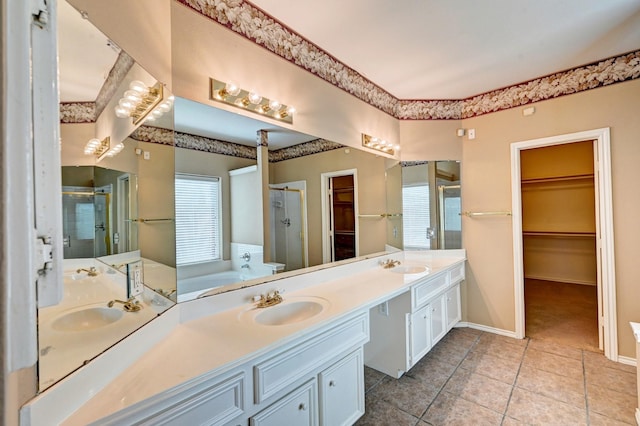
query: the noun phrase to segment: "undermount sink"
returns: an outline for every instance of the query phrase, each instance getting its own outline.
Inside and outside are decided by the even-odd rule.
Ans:
[[[121,319],[123,315],[123,311],[119,309],[111,308],[104,306],[96,306],[92,307],[83,307],[64,314],[60,316],[52,322],[51,327],[57,331],[68,332],[91,331],[109,325]]]
[[[391,272],[402,274],[417,274],[425,272],[428,270],[426,266],[415,265],[413,266],[409,265],[405,265],[403,266],[397,266],[393,268],[390,269]]]
[[[294,299],[287,299],[279,304],[271,307],[263,308],[255,308],[249,311],[244,312],[243,317],[251,322],[262,325],[275,326],[292,324],[304,321],[314,317],[323,312],[325,308],[329,306],[329,302],[323,298],[312,297],[314,298]]]

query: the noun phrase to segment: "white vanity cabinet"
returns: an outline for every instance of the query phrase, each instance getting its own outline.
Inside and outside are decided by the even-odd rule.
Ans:
[[[250,423],[251,426],[280,426],[289,424],[293,425],[308,426],[314,426],[318,425],[317,397],[317,384],[315,379],[313,379],[251,418]]]
[[[370,310],[371,332],[371,339],[365,346],[365,365],[375,369],[393,377],[399,378],[422,358],[461,319],[460,298],[460,283],[464,278],[464,263],[458,263],[431,276],[426,276],[412,285],[410,290]]]

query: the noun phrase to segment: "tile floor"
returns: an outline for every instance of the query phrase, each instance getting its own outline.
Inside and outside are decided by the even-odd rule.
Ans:
[[[397,380],[365,366],[366,414],[355,424],[360,425],[402,426],[449,425],[616,425],[635,424],[635,409],[637,405],[636,368],[612,362],[598,353],[536,339],[519,340],[465,328],[454,328],[417,364],[401,378]]]

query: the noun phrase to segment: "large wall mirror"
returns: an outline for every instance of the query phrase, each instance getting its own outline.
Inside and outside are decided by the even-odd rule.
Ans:
[[[38,367],[39,389],[44,390],[172,306],[176,297],[173,189],[174,165],[172,95],[165,90],[156,92],[151,119],[134,123],[134,119],[117,117],[115,109],[131,87],[141,83],[146,89],[160,84],[66,2],[60,1],[58,7],[61,119],[61,144],[64,253],[63,298],[58,305],[38,309],[39,362]],[[127,265],[138,265],[144,285],[143,291],[127,306]],[[106,156],[90,152],[90,140],[95,146],[104,147]]]
[[[39,310],[39,385],[42,391],[178,302],[258,284],[395,249],[412,248],[453,248],[460,239],[460,224],[455,222],[455,207],[459,208],[459,166],[455,162],[403,163],[359,149],[348,147],[228,110],[177,97],[154,120],[137,123],[115,115],[115,108],[135,80],[150,88],[159,83],[64,1],[59,3],[62,162],[65,248],[64,303]],[[410,188],[428,186],[428,209],[443,205],[445,213],[429,210],[428,220],[419,212],[415,218],[430,244],[415,244],[408,219],[414,217],[405,200]],[[127,312],[118,301],[126,301],[126,265],[142,260],[145,291],[139,298],[143,310]],[[84,153],[87,141],[94,138],[103,141],[108,135],[113,146],[123,143],[119,154],[101,159]],[[269,147],[256,147],[257,131],[265,132]],[[97,275],[92,276],[86,262],[94,262]],[[174,98],[165,89],[162,101]],[[191,208],[194,204],[205,205],[204,211]]]
[[[384,251],[386,240],[386,218],[385,177],[389,159],[218,108],[177,97],[175,102],[176,172],[176,206],[178,293],[178,301],[190,300],[211,290],[215,293],[308,271],[307,267],[316,267]],[[203,217],[191,208],[198,203],[207,204],[212,217]],[[266,132],[268,148],[256,148],[257,132]],[[265,168],[268,181],[263,181],[261,172]],[[257,156],[260,149],[265,149],[265,155]],[[200,225],[193,221],[196,217],[203,221]],[[193,239],[196,234],[203,240]]]

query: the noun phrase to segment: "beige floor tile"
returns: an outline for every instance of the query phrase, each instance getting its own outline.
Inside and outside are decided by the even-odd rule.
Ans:
[[[375,400],[367,398],[366,402],[365,413],[355,424],[357,426],[387,426],[391,425],[396,426],[415,426],[419,420],[411,415],[397,408],[392,405],[380,400]]]
[[[638,401],[636,396],[593,385],[587,383],[587,399],[590,413],[597,413],[616,420],[633,424],[635,421],[635,411]]]
[[[428,355],[434,357],[451,364],[455,365],[459,365],[462,361],[469,351],[469,348],[457,345],[453,343],[445,342],[440,342],[431,349]]]
[[[470,329],[454,328],[442,338],[441,342],[445,342],[450,343],[469,349],[479,338],[480,334],[476,333],[472,333],[465,331]]]
[[[518,426],[527,425],[527,423],[508,417],[505,416],[504,418],[501,426]]]
[[[576,359],[582,361],[582,350],[580,349],[559,344],[551,341],[536,339],[530,339],[528,349],[532,349],[540,351],[554,354],[570,358]]]
[[[626,426],[632,424],[630,423],[622,422],[605,416],[597,413],[593,412],[589,414],[589,422],[590,426]]]
[[[586,405],[583,380],[559,375],[527,366],[523,366],[519,372],[516,384],[517,387],[570,404],[578,408],[585,409]]]
[[[376,370],[372,368],[365,366],[364,371],[365,392],[369,391],[375,386],[381,382],[387,376],[383,373]]]
[[[586,414],[584,410],[556,400],[552,398],[541,395],[519,388],[515,388],[512,395],[507,409],[506,416],[528,424],[545,425],[586,425]]]
[[[571,377],[575,379],[583,379],[583,369],[582,362],[578,360],[532,349],[527,349],[523,361],[523,366],[532,367],[541,370],[546,371],[560,375]]]
[[[423,358],[412,368],[404,375],[423,381],[436,388],[441,388],[451,376],[457,368],[457,365],[452,364],[430,354],[428,354]]]
[[[502,415],[489,409],[446,392],[441,392],[425,414],[422,419],[430,424],[435,426],[444,425],[500,425],[502,420]]]
[[[467,355],[460,367],[478,374],[486,376],[503,382],[511,385],[514,383],[520,367],[520,362],[516,360],[505,359],[494,356],[490,353],[476,352],[472,352]]]
[[[511,344],[519,346],[527,346],[528,342],[528,338],[522,339],[518,339],[511,337],[490,333],[483,333],[478,340],[481,342],[499,342]]]
[[[637,395],[637,373],[633,371],[633,373],[613,368],[605,367],[598,368],[590,368],[585,370],[586,379],[587,385],[590,385],[602,387],[631,395]]]
[[[522,360],[525,350],[525,346],[497,339],[484,339],[484,334],[469,351],[473,352],[488,353],[496,357],[519,362]]]
[[[584,361],[585,369],[589,370],[591,369],[606,368],[610,368],[636,374],[636,367],[612,361],[608,359],[602,354],[593,352],[585,351],[584,354]]]
[[[427,408],[433,401],[438,394],[439,388],[435,388],[422,381],[406,376],[404,376],[399,379],[395,379],[390,377],[385,378],[370,394],[372,399],[382,400],[394,406],[419,418],[424,414]]]
[[[469,401],[490,409],[499,413],[504,413],[512,390],[512,386],[497,380],[462,369],[458,369],[444,387],[444,391],[454,394]]]

